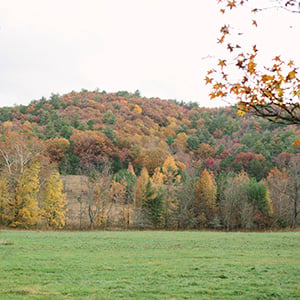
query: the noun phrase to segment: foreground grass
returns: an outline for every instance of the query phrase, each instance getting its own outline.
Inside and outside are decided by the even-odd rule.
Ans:
[[[227,233],[205,232],[41,232],[16,231],[0,231],[0,299],[300,299],[300,232],[276,233]]]

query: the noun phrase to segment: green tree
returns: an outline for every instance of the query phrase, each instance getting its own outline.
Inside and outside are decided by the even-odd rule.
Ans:
[[[70,125],[66,125],[68,124],[64,125],[61,129],[60,134],[61,137],[67,138],[65,139],[70,139],[71,135],[72,135],[73,131],[74,128]]]
[[[253,178],[251,178],[248,184],[248,190],[247,188],[248,197],[248,201],[258,208],[261,212],[263,214],[268,216],[271,215],[272,211],[272,205],[268,196],[268,193],[266,185],[262,182],[258,182]]]
[[[113,115],[112,110],[111,112],[110,110],[106,112],[103,117],[103,123],[109,124],[111,125],[115,124],[116,120],[116,118],[114,114]]]
[[[198,136],[194,134],[194,135],[189,136],[186,141],[189,148],[193,150],[197,150],[199,148],[200,144],[200,140]]]
[[[56,137],[56,132],[54,124],[52,120],[50,120],[47,124],[45,128],[45,136],[47,139],[51,139]]]
[[[153,187],[150,180],[149,180],[145,188],[145,201],[143,206],[145,214],[145,216],[150,224],[148,224],[152,226],[155,228],[159,228],[161,224],[162,210],[163,212],[162,201],[162,194],[160,191],[156,191]]]

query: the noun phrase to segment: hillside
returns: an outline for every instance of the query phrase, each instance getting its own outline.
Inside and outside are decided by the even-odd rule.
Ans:
[[[96,166],[109,159],[113,164],[114,172],[127,167],[130,161],[137,172],[145,165],[150,173],[162,163],[155,155],[162,159],[171,154],[176,160],[188,165],[206,166],[213,171],[238,171],[245,166],[251,174],[259,179],[263,178],[274,164],[279,155],[284,152],[296,154],[298,150],[293,144],[300,132],[296,127],[277,125],[262,119],[258,119],[251,116],[242,118],[237,116],[235,107],[216,109],[199,108],[195,103],[187,104],[166,101],[155,98],[150,99],[139,97],[139,93],[131,94],[122,91],[111,95],[104,92],[93,92],[83,91],[78,93],[74,92],[63,96],[53,95],[49,100],[43,99],[36,101],[32,101],[30,105],[0,109],[0,122],[11,121],[16,128],[26,121],[32,123],[32,130],[39,139],[46,141],[51,159],[59,164],[63,174],[78,174],[84,166],[91,165]],[[249,160],[260,160],[260,170],[253,170],[248,166],[241,165],[241,153],[249,153]],[[58,146],[62,144],[63,138],[70,142],[71,148],[64,149],[65,153],[58,153]]]
[[[214,206],[220,208],[220,202],[226,193],[224,185],[231,178],[246,177],[257,184],[262,183],[267,187],[266,179],[276,171],[281,172],[291,169],[291,164],[298,159],[299,146],[293,146],[294,141],[300,138],[300,130],[295,126],[284,126],[251,116],[241,117],[237,116],[235,107],[217,108],[211,109],[198,107],[196,103],[180,103],[175,101],[141,97],[138,91],[133,94],[126,92],[109,93],[97,91],[91,92],[84,90],[80,92],[74,92],[61,96],[53,94],[48,100],[44,98],[33,101],[27,106],[4,107],[0,109],[0,119],[2,131],[1,145],[2,155],[2,174],[6,173],[10,166],[5,157],[3,149],[13,149],[14,141],[24,140],[26,150],[41,161],[41,174],[47,174],[47,170],[57,167],[61,175],[86,175],[90,178],[102,177],[111,178],[106,190],[113,189],[108,197],[110,201],[136,205],[138,192],[137,179],[141,177],[145,169],[152,185],[156,188],[155,196],[163,185],[166,189],[163,193],[180,193],[179,186],[188,186],[189,179],[194,185],[206,169],[218,189]],[[200,204],[199,209],[204,218],[200,216],[188,226],[210,226],[217,215],[219,225],[221,217],[213,210],[209,211]],[[174,226],[173,221],[160,219],[159,223],[164,223],[165,227]],[[265,210],[254,200],[250,200],[254,209]],[[146,198],[144,199],[138,206],[143,207]],[[286,224],[292,223],[290,214]],[[176,226],[184,226],[186,220],[180,225],[177,221]],[[171,204],[165,211],[173,209]],[[197,214],[194,206],[192,215]],[[265,226],[269,222],[261,221]],[[276,194],[268,187],[270,193]],[[223,219],[220,225],[225,226]]]

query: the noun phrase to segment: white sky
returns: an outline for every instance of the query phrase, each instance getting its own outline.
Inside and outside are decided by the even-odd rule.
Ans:
[[[31,100],[39,99],[43,96],[48,97],[53,93],[65,94],[73,90],[79,91],[83,88],[93,90],[97,88],[111,92],[122,90],[133,92],[139,88],[142,96],[198,102],[202,106],[219,106],[221,101],[211,101],[208,96],[209,90],[204,84],[204,78],[207,70],[211,68],[212,60],[203,58],[209,56],[219,57],[221,49],[216,43],[220,27],[224,22],[237,24],[236,30],[244,30],[244,21],[249,19],[245,9],[222,17],[218,12],[217,0],[25,0],[0,0],[0,106],[11,106],[15,104],[28,104]],[[275,55],[283,53],[292,58],[300,57],[300,14],[289,14],[271,10],[258,15],[258,29],[253,28],[246,37],[247,41],[254,39],[263,45],[264,55]],[[255,1],[261,4],[264,1]]]

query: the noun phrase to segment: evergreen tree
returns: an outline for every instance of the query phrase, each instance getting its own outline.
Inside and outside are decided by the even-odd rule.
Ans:
[[[146,217],[151,225],[155,228],[159,228],[161,224],[162,210],[163,210],[162,205],[162,197],[163,199],[161,192],[155,190],[152,185],[150,180],[148,180],[145,190],[145,202],[143,206],[145,213]]]

